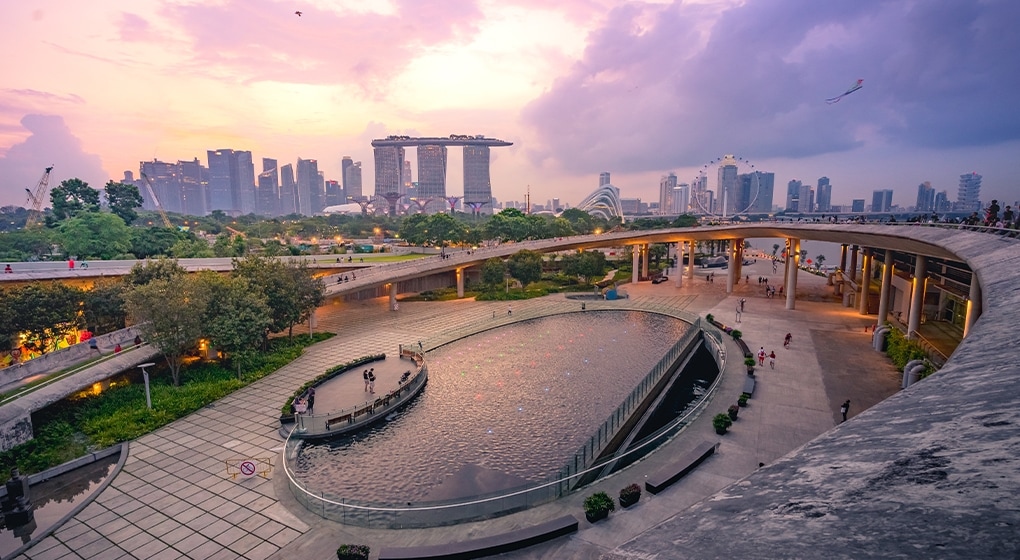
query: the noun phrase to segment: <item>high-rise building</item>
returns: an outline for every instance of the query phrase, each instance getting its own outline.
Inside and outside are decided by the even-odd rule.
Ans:
[[[164,210],[180,213],[181,209],[180,194],[177,165],[157,160],[140,162],[140,175],[147,177],[154,192],[150,193],[143,180],[140,190],[143,198],[143,208],[147,210],[156,210],[156,205],[151,194],[155,195]]]
[[[384,196],[390,193],[400,193],[403,186],[402,180],[404,157],[404,148],[400,146],[381,146],[374,148],[375,166],[375,195]],[[421,167],[421,152],[419,148],[419,176]]]
[[[233,215],[249,213],[254,211],[254,169],[251,152],[228,149],[207,150],[209,173],[208,201],[210,210],[220,210]]]
[[[926,181],[918,185],[917,197],[915,207],[915,212],[932,212],[935,208],[935,191],[930,182]]]
[[[599,178],[599,185],[600,187],[611,183],[610,176],[610,172],[601,172]]]
[[[798,211],[802,213],[810,213],[815,211],[815,193],[812,186],[802,184],[800,187],[800,191],[798,197]]]
[[[399,193],[406,196],[408,188],[411,186],[412,180],[412,173],[411,162],[408,160],[404,160],[403,165],[402,172],[401,189]]]
[[[346,181],[347,170],[353,163],[353,159],[349,156],[343,156],[341,162],[341,180],[344,192],[348,194],[348,185]]]
[[[346,197],[343,192],[342,186],[340,182],[334,180],[325,181],[325,199],[324,204],[326,207],[330,206],[346,204]]]
[[[947,212],[951,211],[952,205],[949,200],[947,191],[943,190],[936,194],[934,200],[934,212]]]
[[[669,212],[674,215],[687,214],[690,210],[690,185],[687,183],[679,183],[674,189],[672,200],[672,206]]]
[[[771,213],[774,187],[774,173],[757,171],[745,174],[738,175],[740,198],[747,201],[745,205],[748,209],[748,213],[759,214]]]
[[[831,189],[830,178],[823,176],[818,179],[816,193],[817,200],[816,201],[817,211],[824,213],[831,211]]]
[[[667,175],[663,175],[660,179],[659,206],[658,205],[659,214],[664,215],[672,213],[674,205],[674,199],[675,193],[678,183],[676,174],[670,171]]]
[[[865,199],[853,199],[851,206],[851,211],[855,213],[863,213],[865,210]]]
[[[466,208],[478,207],[478,212],[483,214],[492,213],[492,199],[490,169],[490,147],[485,145],[465,145],[463,151],[464,204]]]
[[[980,191],[982,176],[975,172],[960,176],[959,186],[957,200],[955,207],[956,211],[981,211]]]
[[[433,199],[427,206],[427,211],[431,213],[443,211],[446,207],[446,185],[447,147],[442,145],[422,145],[417,148],[418,160],[418,180],[417,197]]]
[[[320,206],[322,197],[319,185],[320,178],[317,166],[317,160],[312,159],[306,160],[298,158],[297,165],[297,180],[296,184],[297,200],[297,212],[309,217],[323,208]]]
[[[875,213],[890,212],[892,205],[892,200],[893,192],[891,189],[873,190],[873,197],[872,201],[871,212]]]
[[[799,199],[801,192],[801,188],[803,185],[801,181],[796,179],[788,181],[786,204],[785,208],[787,212],[797,212],[801,211],[799,203]]]
[[[362,162],[358,161],[353,163],[345,169],[344,184],[344,189],[346,197],[351,201],[362,202],[364,199],[362,184]]]
[[[297,189],[293,167],[290,163],[279,167],[281,184],[280,189],[280,215],[284,216],[298,213],[297,196]]]
[[[279,187],[279,171],[277,167],[277,160],[269,158],[262,158],[262,171],[258,176],[257,180],[256,207],[255,213],[264,216],[276,216],[280,214],[279,201],[280,188]]]
[[[708,178],[702,171],[694,180],[691,191],[691,200],[690,204],[692,212],[696,214],[707,214],[714,213],[715,207],[715,202],[714,193],[708,189]]]
[[[743,212],[747,206],[746,201],[741,200],[739,190],[737,161],[733,155],[725,155],[720,162],[718,169],[718,174],[717,193],[721,197],[722,203],[721,213],[724,216]]]
[[[201,216],[209,214],[207,189],[209,177],[207,168],[201,164],[197,157],[190,161],[177,161],[177,172],[180,206],[179,212],[186,215]]]

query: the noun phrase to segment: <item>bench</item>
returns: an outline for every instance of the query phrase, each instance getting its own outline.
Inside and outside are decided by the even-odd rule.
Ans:
[[[742,393],[746,393],[749,395],[753,395],[754,390],[756,385],[756,380],[753,376],[748,376],[745,381]]]
[[[646,490],[652,494],[656,494],[664,490],[690,472],[715,452],[716,443],[705,441],[700,444],[688,455],[678,462],[663,468],[649,476],[645,483]]]
[[[473,559],[520,549],[575,532],[578,528],[578,521],[571,514],[536,525],[482,538],[439,545],[403,547],[387,547],[380,550],[379,560],[444,559]]]

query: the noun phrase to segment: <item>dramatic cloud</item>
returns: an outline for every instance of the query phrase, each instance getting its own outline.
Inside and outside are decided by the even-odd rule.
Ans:
[[[84,153],[80,140],[73,135],[61,116],[51,115],[30,114],[21,118],[21,124],[30,134],[25,140],[10,147],[0,159],[0,206],[7,205],[25,206],[27,198],[25,188],[33,189],[48,166],[54,166],[50,179],[51,186],[71,177],[77,177],[87,182],[94,188],[101,188],[109,178],[103,170],[99,155]],[[50,205],[47,197],[45,205]]]
[[[749,2],[716,14],[700,6],[677,3],[666,6],[628,4],[611,11],[603,27],[590,36],[584,56],[544,95],[524,109],[524,118],[537,132],[542,142],[530,152],[534,161],[558,164],[573,172],[609,167],[626,173],[699,165],[726,152],[753,158],[800,158],[852,150],[870,142],[944,148],[997,144],[1020,138],[1020,112],[1014,100],[1020,83],[1020,66],[1009,63],[1020,50],[1020,39],[1009,27],[1020,18],[1020,3],[1006,1],[937,3],[873,0],[845,3],[804,1],[778,2]],[[836,105],[826,105],[823,100],[842,92],[858,78],[864,78],[864,89]]]

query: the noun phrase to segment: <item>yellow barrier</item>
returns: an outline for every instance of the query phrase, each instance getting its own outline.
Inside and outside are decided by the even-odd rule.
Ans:
[[[236,479],[239,475],[246,478],[257,475],[267,478],[272,469],[271,458],[244,458],[242,459],[231,459],[225,460],[227,474],[231,476],[231,479]]]

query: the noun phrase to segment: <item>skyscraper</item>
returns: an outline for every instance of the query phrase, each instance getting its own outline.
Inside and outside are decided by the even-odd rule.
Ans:
[[[949,200],[947,191],[944,190],[939,192],[935,195],[934,202],[934,212],[947,212],[951,210],[952,206]]]
[[[873,190],[873,197],[872,201],[871,212],[875,213],[890,212],[892,205],[892,200],[893,192],[891,189]]]
[[[817,212],[831,212],[831,189],[830,178],[823,176],[818,179],[817,184],[817,189],[816,193],[817,199]]]
[[[915,207],[915,212],[932,212],[935,208],[935,191],[930,182],[926,181],[918,185],[917,197]]]
[[[610,176],[610,172],[601,172],[599,178],[599,185],[600,187],[611,183]]]
[[[446,186],[447,146],[439,145],[422,145],[417,148],[418,158],[418,184],[417,193],[419,198],[430,198],[434,200],[427,205],[429,213],[445,210]]]
[[[733,214],[743,212],[747,206],[746,201],[741,200],[737,176],[738,174],[737,161],[733,155],[725,155],[720,162],[718,169],[718,175],[717,192],[722,200],[722,205],[721,212],[724,217]]]
[[[350,201],[357,201],[359,202],[364,200],[362,184],[362,162],[354,162],[345,169],[344,182],[344,188],[345,194]]]
[[[220,210],[233,215],[254,212],[254,169],[251,152],[228,149],[206,151],[209,168],[208,202],[210,210]]]
[[[404,148],[399,146],[381,146],[374,148],[375,166],[375,195],[383,196],[389,193],[400,193],[402,188],[402,174],[404,159]],[[421,152],[419,148],[419,175],[421,166]]]
[[[974,172],[960,176],[958,195],[955,209],[958,211],[981,211],[980,191],[982,176]]]
[[[771,213],[774,187],[774,173],[758,171],[739,175],[740,191],[742,199],[747,201],[748,212],[758,214]]]
[[[662,215],[667,215],[673,213],[675,192],[678,185],[676,173],[670,171],[667,175],[663,175],[660,179],[659,206],[658,214]]]
[[[316,212],[320,211],[322,207],[320,206],[322,197],[319,185],[320,178],[317,166],[317,160],[312,159],[306,160],[298,158],[297,165],[297,181],[296,185],[297,197],[297,211],[301,214],[307,216],[311,216]]]
[[[165,211],[181,212],[180,191],[177,177],[178,171],[175,164],[157,160],[140,162],[140,175],[147,177],[154,192],[150,193],[143,180],[140,192],[143,198],[143,208],[147,210],[155,210],[156,206],[152,196],[154,194]]]
[[[255,200],[255,175],[252,154],[250,151],[236,151],[235,156],[237,159],[238,181],[236,192],[237,196],[236,208],[242,216],[253,213],[256,207]]]
[[[279,168],[280,172],[281,185],[280,190],[280,215],[290,215],[298,212],[297,199],[297,188],[292,164],[285,164]]]
[[[802,213],[810,213],[815,211],[815,203],[814,199],[815,193],[812,186],[802,184],[800,187],[800,191],[798,197],[798,211]]]
[[[353,163],[353,159],[349,156],[343,156],[341,162],[341,180],[344,192],[349,194],[347,180],[347,170]]]
[[[685,214],[690,211],[690,185],[687,183],[679,183],[674,189],[672,200],[672,208],[670,209],[670,213],[676,215]]]
[[[410,188],[412,181],[412,173],[411,162],[408,160],[404,160],[402,170],[401,187],[400,194],[405,195],[407,194],[407,190]]]
[[[279,196],[280,192],[279,183],[279,171],[277,167],[277,160],[268,158],[262,158],[262,173],[259,174],[257,182],[256,208],[255,213],[264,216],[276,216],[280,214]]]
[[[177,161],[177,179],[179,191],[180,209],[174,210],[186,215],[201,216],[209,214],[207,191],[208,179],[208,169],[202,165],[197,157],[190,161]]]
[[[478,145],[466,145],[463,149],[464,204],[466,208],[477,205],[480,213],[492,213],[492,199],[490,171],[490,146]]]
[[[802,181],[795,179],[793,179],[788,182],[786,202],[785,208],[787,212],[796,212],[801,211],[799,204],[799,198],[801,193]]]

